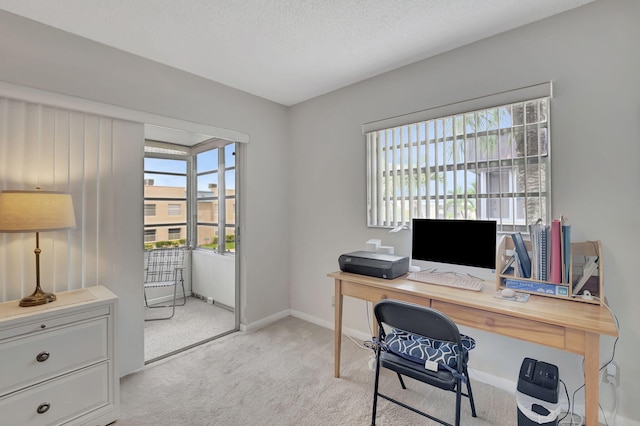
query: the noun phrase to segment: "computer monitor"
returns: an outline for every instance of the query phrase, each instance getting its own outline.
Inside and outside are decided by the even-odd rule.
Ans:
[[[437,219],[413,219],[412,228],[412,266],[417,266],[423,269],[435,268],[440,271],[474,273],[484,279],[491,279],[488,275],[495,276],[495,272],[497,228],[496,221],[484,220]]]

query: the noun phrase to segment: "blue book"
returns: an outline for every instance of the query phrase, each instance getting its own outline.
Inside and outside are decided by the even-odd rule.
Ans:
[[[570,273],[571,253],[571,226],[569,225],[563,224],[562,227],[563,256],[563,283],[570,283],[571,281]]]
[[[516,254],[519,262],[520,270],[523,278],[531,278],[531,260],[526,248],[523,238],[520,232],[518,232],[511,235],[513,241]]]

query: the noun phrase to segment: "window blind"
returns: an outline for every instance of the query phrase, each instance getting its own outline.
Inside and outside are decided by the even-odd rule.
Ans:
[[[528,225],[540,218],[548,222],[550,214],[550,171],[549,96],[472,110],[377,130],[366,132],[367,156],[367,214],[369,226],[392,227],[410,224],[412,218],[455,218],[496,220],[500,231],[517,231],[528,232]]]

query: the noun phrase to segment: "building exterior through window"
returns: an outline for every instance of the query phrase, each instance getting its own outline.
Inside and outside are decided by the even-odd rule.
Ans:
[[[152,145],[146,145],[144,184],[144,241],[146,250],[168,246],[192,245],[199,248],[215,250],[219,253],[235,253],[236,198],[235,183],[235,143],[228,143],[221,146],[193,151],[187,147],[162,148]],[[196,213],[195,217],[190,215],[194,208]],[[190,182],[195,182],[195,187],[191,189]]]

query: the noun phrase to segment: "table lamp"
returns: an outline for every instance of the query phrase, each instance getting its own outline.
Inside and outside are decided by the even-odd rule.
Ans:
[[[34,251],[36,258],[36,288],[33,294],[20,300],[19,306],[34,306],[48,303],[56,300],[55,294],[43,292],[40,285],[40,263],[39,232],[54,231],[74,228],[76,224],[71,195],[66,193],[47,191],[41,191],[39,187],[34,190],[8,190],[0,192],[0,233],[36,232],[36,247]]]

